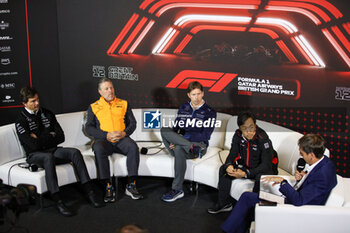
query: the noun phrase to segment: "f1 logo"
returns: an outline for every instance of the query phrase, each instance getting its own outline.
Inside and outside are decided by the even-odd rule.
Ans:
[[[157,111],[144,111],[143,114],[143,128],[146,129],[160,129],[161,127],[161,113],[157,108]]]
[[[202,71],[190,70],[183,70],[176,75],[166,86],[168,88],[174,88],[185,89],[187,88],[189,83],[193,81],[197,81],[201,83],[204,87],[210,87],[209,91],[212,92],[221,92],[237,75],[237,74],[217,72]]]

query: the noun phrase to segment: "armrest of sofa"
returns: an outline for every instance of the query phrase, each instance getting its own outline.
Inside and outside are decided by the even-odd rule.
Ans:
[[[348,232],[350,228],[350,208],[342,207],[314,206],[309,205],[298,207],[289,204],[273,206],[259,206],[257,203],[255,211],[255,233],[278,233],[282,232],[287,233],[317,232],[318,233],[341,232]]]

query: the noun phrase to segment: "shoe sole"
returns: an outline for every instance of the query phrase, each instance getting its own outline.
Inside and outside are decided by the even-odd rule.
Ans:
[[[115,202],[115,198],[109,199],[111,198],[105,199],[107,198],[104,198],[104,202],[107,203],[114,203]]]
[[[178,195],[172,199],[164,199],[162,198],[163,201],[168,202],[172,202],[176,201],[176,200],[184,197],[184,193],[182,193]]]
[[[138,197],[136,197],[130,192],[126,189],[125,192],[126,195],[131,197],[133,200],[138,200],[144,198],[142,196]]]
[[[230,207],[221,209],[217,211],[214,211],[208,210],[208,213],[213,214],[217,214],[223,212],[228,212],[232,211],[232,206]]]

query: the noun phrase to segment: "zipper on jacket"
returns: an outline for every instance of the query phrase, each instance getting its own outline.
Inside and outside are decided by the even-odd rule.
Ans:
[[[249,150],[250,144],[248,140],[247,151],[247,167],[249,167]]]

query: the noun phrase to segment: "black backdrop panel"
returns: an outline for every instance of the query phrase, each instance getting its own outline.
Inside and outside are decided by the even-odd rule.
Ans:
[[[16,107],[22,104],[19,98],[18,92],[22,86],[31,85],[30,58],[28,51],[29,36],[27,36],[28,29],[27,26],[27,0],[21,0],[15,1],[7,0],[3,0],[0,4],[0,93],[0,109],[6,109]]]
[[[160,13],[150,10],[161,1],[93,0],[29,0],[28,5],[29,33],[33,84],[39,91],[42,105],[48,107],[58,113],[86,110],[89,104],[99,98],[96,85],[99,78],[108,76],[115,84],[117,96],[128,100],[133,107],[174,108],[187,101],[185,87],[192,80],[199,80],[205,87],[205,100],[218,111],[235,114],[244,109],[251,109],[261,119],[304,133],[319,133],[324,136],[331,151],[331,157],[336,164],[338,173],[350,177],[350,171],[347,167],[350,153],[349,136],[349,97],[350,89],[349,54],[350,26],[348,18],[349,1],[330,1],[341,13],[315,3],[309,3],[325,12],[329,19],[317,15],[312,21],[307,15],[291,11],[263,10],[275,1],[263,1],[252,9],[223,9],[181,6],[169,8]],[[14,69],[2,64],[0,74],[4,69],[17,71],[16,77],[1,77],[0,83],[16,83],[1,89],[1,98],[14,98],[14,102],[0,105],[4,107],[20,104],[17,98],[19,88],[30,83],[26,26],[25,1],[10,0],[0,4],[0,34],[12,33],[18,40],[10,51],[0,52],[4,62],[9,57]],[[304,36],[326,67],[315,65],[319,60],[308,55],[309,51],[301,46],[300,35]],[[12,122],[13,109],[1,108],[1,124]],[[207,15],[204,22],[193,17],[186,19],[185,25],[176,24],[176,20],[185,15]],[[210,21],[208,15],[234,15],[230,22],[219,23],[217,17]],[[297,31],[281,21],[264,24],[260,19],[277,18],[287,21],[295,26]],[[245,17],[249,17],[249,23],[236,23]],[[332,44],[326,34],[334,39]],[[1,39],[1,48],[6,46]],[[165,43],[158,43],[163,38]],[[338,55],[341,48],[342,56]],[[168,32],[169,36],[163,37]]]
[[[336,163],[340,174],[349,175],[350,171],[346,168],[349,152],[349,128],[348,124],[350,79],[349,68],[321,29],[327,29],[335,36],[333,27],[337,27],[348,41],[350,34],[346,30],[348,11],[346,1],[332,1],[335,7],[342,11],[341,17],[320,6],[330,17],[329,21],[318,16],[319,26],[304,15],[295,12],[261,11],[270,1],[263,1],[255,10],[209,9],[185,7],[171,8],[158,15],[151,8],[162,1],[116,1],[112,0],[98,1],[76,1],[58,0],[58,16],[63,107],[64,111],[86,110],[89,104],[98,98],[96,84],[99,78],[106,77],[113,79],[118,97],[127,99],[133,107],[177,107],[186,100],[186,84],[192,80],[199,80],[205,87],[205,100],[219,111],[236,114],[243,109],[252,109],[260,119],[275,123],[303,133],[319,133],[325,137],[333,159]],[[174,23],[181,16],[191,14],[250,16],[254,19],[250,24],[236,24],[210,22],[200,23],[194,20],[183,26]],[[288,21],[297,27],[298,32],[290,35],[279,28],[259,24],[257,18],[278,18]],[[308,57],[292,38],[300,35],[305,38],[326,66],[325,68],[315,65],[315,61]],[[174,36],[157,51],[157,45],[172,25]],[[182,43],[186,40],[186,36],[193,38],[180,49]],[[288,51],[282,46],[281,41],[287,47]],[[349,52],[342,47],[348,57]]]

